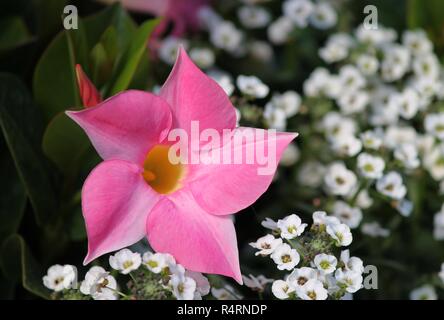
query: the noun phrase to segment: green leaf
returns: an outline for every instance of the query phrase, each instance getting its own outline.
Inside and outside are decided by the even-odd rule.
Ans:
[[[3,257],[1,264],[2,269],[7,278],[11,280],[21,281],[24,288],[36,295],[43,298],[49,299],[50,291],[43,286],[42,279],[45,272],[36,261],[29,251],[29,249],[24,240],[20,235],[15,234],[9,237],[4,243],[1,249],[1,256]]]
[[[28,30],[26,25],[21,17],[11,17],[0,20],[0,51],[4,51],[16,48],[31,41],[32,37]]]
[[[62,24],[62,18],[63,10],[66,5],[68,1],[66,0],[33,0],[33,3],[36,21],[36,31],[40,38],[46,38],[56,33],[60,28]]]
[[[51,179],[51,175],[46,160],[41,152],[40,143],[42,135],[41,123],[37,108],[33,104],[29,93],[23,83],[16,77],[10,74],[0,73],[0,125],[8,147],[14,161],[16,169],[26,191],[27,195],[36,214],[36,220],[38,224],[45,224],[50,218],[55,211],[56,205],[55,194]]]
[[[54,117],[48,125],[44,133],[42,145],[44,154],[55,163],[62,173],[66,176],[72,176],[76,174],[81,164],[79,160],[85,152],[89,149],[90,143],[87,136],[80,127],[63,113],[61,113]]]
[[[126,89],[127,89],[131,82],[139,64],[143,56],[146,55],[147,49],[147,43],[150,36],[155,27],[159,21],[158,19],[153,19],[142,24],[139,28],[133,39],[131,44],[127,51],[123,57],[121,63],[116,71],[116,80],[115,80],[111,90],[111,95],[113,95]]]
[[[23,216],[26,203],[26,193],[14,167],[14,164],[8,152],[1,152],[0,161],[0,176],[2,177],[2,181],[0,185],[0,194],[2,195],[0,198],[0,244],[10,235],[17,232],[19,226]],[[6,147],[4,143],[0,143],[2,145],[1,150],[4,151]]]

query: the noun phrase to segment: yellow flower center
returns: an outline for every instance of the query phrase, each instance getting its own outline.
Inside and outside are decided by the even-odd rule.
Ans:
[[[147,155],[143,164],[144,170],[142,174],[146,182],[157,192],[161,194],[168,194],[178,190],[181,186],[181,181],[185,173],[185,169],[183,165],[179,163],[177,164],[171,162],[169,158],[169,152],[170,146],[164,145],[157,145],[150,150]]]

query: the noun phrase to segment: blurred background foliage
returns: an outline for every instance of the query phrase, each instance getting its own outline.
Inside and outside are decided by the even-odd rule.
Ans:
[[[86,237],[80,204],[80,191],[84,180],[90,171],[100,160],[82,131],[63,114],[65,110],[81,107],[75,76],[75,64],[79,62],[105,98],[128,88],[146,89],[163,82],[169,70],[165,65],[149,64],[146,40],[157,21],[146,16],[130,14],[117,5],[106,7],[89,0],[16,0],[0,2],[0,169],[0,298],[47,298],[49,293],[43,286],[41,279],[47,267],[56,263],[80,264],[86,252]],[[405,298],[412,285],[412,275],[436,271],[431,266],[437,266],[435,250],[442,250],[430,236],[397,217],[388,223],[404,227],[405,231],[385,240],[355,239],[354,251],[367,263],[378,264],[380,291],[360,291],[356,298]],[[266,65],[246,59],[234,59],[228,56],[218,55],[217,65],[235,75],[254,73],[274,89],[280,91],[291,89],[301,92],[302,83],[314,68],[323,64],[316,53],[329,34],[318,30],[304,29],[298,36],[298,40],[278,48],[276,63]],[[264,234],[259,222],[265,217],[280,217],[297,211],[304,219],[309,219],[314,206],[305,200],[313,197],[294,187],[295,173],[293,168],[280,168],[280,178],[258,202],[236,217],[236,222],[243,273],[272,272],[273,268],[262,259],[255,259],[247,243]],[[438,55],[442,61],[444,49],[444,0],[411,0],[347,1],[341,0],[340,31],[351,32],[364,18],[363,9],[366,4],[377,5],[380,23],[400,31],[409,27],[425,29],[433,39]],[[78,7],[80,18],[78,30],[64,31],[62,24],[63,7],[69,3]],[[280,11],[280,0],[270,6]],[[418,189],[422,188],[420,181],[414,181]],[[299,143],[306,143],[302,134]],[[394,282],[405,285],[391,286]],[[397,258],[403,256],[402,264]]]

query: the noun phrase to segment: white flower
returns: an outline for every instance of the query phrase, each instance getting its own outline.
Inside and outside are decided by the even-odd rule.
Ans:
[[[426,115],[424,122],[424,126],[426,131],[441,140],[444,140],[444,113],[437,113],[433,114],[434,113]]]
[[[424,155],[424,167],[428,170],[431,175],[433,179],[438,180],[438,181],[443,179],[444,177],[444,144],[440,144]]]
[[[382,79],[388,82],[391,82],[402,78],[407,71],[409,66],[410,60],[410,54],[408,49],[400,45],[396,44],[392,44],[384,48],[384,58],[381,65],[381,75]]]
[[[160,59],[167,64],[172,65],[173,65],[176,60],[178,53],[179,48],[182,44],[186,49],[187,45],[187,44],[186,40],[177,38],[172,36],[169,36],[162,41],[160,46],[158,50],[158,54]]]
[[[261,225],[265,228],[275,231],[276,230],[278,230],[277,223],[277,222],[267,217],[264,221],[261,222]]]
[[[307,0],[288,0],[283,2],[282,6],[282,10],[285,16],[289,18],[296,26],[301,27],[307,27],[308,19],[312,13],[314,7],[311,1]]]
[[[346,287],[345,288],[345,290],[350,293],[354,293],[361,289],[363,280],[362,274],[358,272],[350,270],[347,270],[337,269],[335,273],[335,278],[340,286]]]
[[[143,262],[144,265],[152,272],[157,274],[170,268],[171,265],[175,265],[176,263],[174,257],[169,254],[159,253],[153,253],[148,251],[144,253],[142,258]]]
[[[53,290],[57,292],[67,289],[74,288],[77,284],[76,285],[77,279],[77,270],[75,266],[69,265],[59,265],[57,264],[52,266],[48,269],[47,274],[43,278],[43,283],[48,289]]]
[[[223,87],[222,88],[228,96],[231,96],[235,88],[233,84],[233,80],[229,74],[223,71],[217,70],[212,70],[208,72],[208,76],[210,76],[213,80],[217,82],[219,86]]]
[[[287,121],[287,117],[284,110],[275,107],[271,104],[267,104],[263,113],[263,117],[268,127],[271,128],[281,131],[284,131],[286,127]]]
[[[314,279],[310,279],[302,286],[297,289],[297,296],[303,300],[326,300],[328,296],[328,292],[327,291],[324,287],[322,282],[318,280]]]
[[[299,150],[295,144],[291,143],[287,147],[284,151],[281,157],[279,164],[285,167],[289,167],[295,164],[299,158],[300,154]]]
[[[345,224],[340,223],[342,224],[328,224],[326,230],[327,232],[333,240],[335,240],[337,246],[348,246],[352,241],[352,234],[349,227]]]
[[[304,82],[303,86],[303,90],[306,96],[312,97],[316,97],[321,96],[325,93],[325,88],[331,77],[331,76],[328,70],[324,68],[318,67],[311,73],[308,79]]]
[[[315,188],[321,185],[323,181],[323,179],[326,169],[322,164],[316,161],[308,161],[303,164],[300,168],[298,174],[298,182],[303,186]]]
[[[299,94],[294,91],[287,91],[281,94],[274,94],[270,102],[274,107],[280,109],[284,111],[287,118],[291,117],[297,114],[298,113],[301,102],[301,98]]]
[[[386,129],[385,136],[384,145],[391,149],[395,148],[401,144],[408,143],[415,143],[417,136],[416,130],[412,127],[391,126]]]
[[[366,91],[360,90],[355,90],[357,91],[346,92],[338,98],[337,102],[343,114],[348,115],[361,112],[365,110],[365,108],[369,101],[369,96]]]
[[[326,212],[322,211],[317,211],[312,214],[313,221],[313,225],[316,226],[339,225],[341,223],[337,217],[329,216],[328,216]]]
[[[288,299],[290,294],[295,291],[294,290],[286,281],[281,280],[277,280],[273,282],[272,287],[272,292],[275,297],[281,300]]]
[[[442,263],[441,266],[441,270],[438,275],[442,282],[444,283],[444,263]]]
[[[372,55],[364,54],[363,54],[358,57],[356,62],[357,66],[363,75],[369,76],[374,75],[377,71],[379,67],[379,62],[377,58]]]
[[[292,288],[296,290],[298,288],[302,286],[308,281],[312,279],[317,279],[318,277],[318,273],[315,269],[307,267],[303,267],[299,268],[295,268],[292,272],[288,277],[286,281]]]
[[[408,169],[413,169],[417,168],[420,164],[420,162],[418,156],[418,151],[415,145],[410,143],[409,144],[405,143],[407,144],[402,144],[398,147],[395,149],[394,156],[397,160],[401,161],[404,166]]]
[[[366,85],[366,81],[365,79],[360,72],[355,66],[351,65],[344,65],[339,71],[339,79],[341,84],[342,92],[349,92],[361,89]]]
[[[351,171],[346,168],[344,164],[336,162],[330,165],[324,178],[324,182],[326,186],[328,191],[332,194],[337,195],[346,195],[350,193],[354,188],[356,184],[357,180],[356,175]]]
[[[177,300],[193,300],[195,291],[196,289],[196,283],[192,278],[175,274],[173,274],[170,279],[170,284],[172,288],[173,295],[175,296]]]
[[[413,70],[416,76],[420,78],[426,78],[434,80],[438,79],[440,71],[440,64],[437,57],[431,53],[424,55],[418,56],[414,59],[413,64]]]
[[[293,30],[293,24],[291,20],[287,17],[286,16],[282,16],[269,25],[267,32],[268,38],[270,42],[276,45],[280,45],[286,42],[288,39],[292,30]]]
[[[363,223],[361,227],[361,231],[362,233],[371,237],[382,237],[387,238],[390,234],[390,230],[381,227],[379,223],[375,221],[376,222],[364,223]]]
[[[269,91],[269,90],[268,86],[263,83],[260,79],[254,76],[249,76],[241,75],[237,77],[236,84],[239,89],[242,93],[255,98],[263,98],[268,95]]]
[[[265,27],[270,21],[271,17],[269,12],[262,7],[256,6],[241,6],[238,11],[238,17],[240,22],[247,28],[253,29],[258,28]]]
[[[316,28],[321,29],[327,29],[332,27],[336,24],[338,19],[336,11],[333,8],[328,2],[323,1],[317,3],[314,8],[312,13],[309,18],[310,23]]]
[[[361,274],[364,272],[364,267],[363,262],[360,258],[356,257],[350,257],[350,251],[348,250],[342,250],[340,256],[340,261],[343,266],[343,270],[348,270]]]
[[[277,268],[280,270],[291,270],[299,263],[300,259],[300,257],[298,253],[295,249],[292,249],[289,245],[284,243],[280,245],[275,249],[271,255],[271,257],[276,264],[277,264]]]
[[[361,140],[352,135],[347,135],[343,134],[345,135],[341,135],[335,136],[332,140],[332,148],[338,155],[343,156],[353,157],[354,156],[360,152],[362,148],[362,144]]]
[[[210,291],[210,284],[207,278],[200,273],[201,272],[196,272],[187,270],[185,273],[185,276],[191,278],[195,281],[196,285],[196,289],[194,293],[194,300],[201,300],[203,296],[208,295]]]
[[[323,117],[321,126],[325,132],[328,139],[332,140],[340,136],[354,135],[356,131],[356,123],[352,119],[345,117],[338,113],[334,112],[329,112]]]
[[[381,178],[385,167],[385,161],[380,157],[376,156],[366,153],[361,153],[357,159],[357,165],[359,169],[361,174],[365,177],[369,179],[376,179]]]
[[[263,292],[265,290],[265,286],[270,283],[273,283],[273,279],[269,279],[262,275],[260,275],[256,277],[250,274],[249,275],[249,276],[242,275],[242,280],[243,278],[244,285],[255,291]]]
[[[383,45],[393,41],[396,37],[395,31],[391,29],[387,29],[381,26],[378,27],[378,29],[370,29],[362,24],[356,29],[355,34],[358,40],[359,41],[368,45],[373,46],[382,47]]]
[[[276,249],[278,247],[282,244],[282,239],[278,238],[277,239],[273,236],[269,234],[260,238],[255,242],[252,242],[248,244],[255,249],[259,249],[261,251],[256,252],[255,255],[259,255],[264,256],[272,254]]]
[[[373,203],[373,200],[369,195],[368,191],[364,189],[365,190],[360,191],[357,197],[356,201],[356,205],[361,208],[363,209],[367,209],[371,207]]]
[[[352,207],[345,202],[343,201],[336,201],[333,206],[333,215],[337,217],[341,222],[346,224],[347,225],[351,228],[357,228],[359,225],[363,217],[361,209],[356,207]]]
[[[430,52],[433,48],[431,41],[427,37],[426,33],[422,30],[408,30],[403,33],[402,37],[402,41],[403,45],[407,47],[414,55],[422,55]]]
[[[417,288],[410,292],[410,300],[437,300],[438,298],[435,290],[433,286],[429,285],[424,285],[418,288]]]
[[[305,229],[307,225],[308,224],[302,223],[300,217],[294,214],[292,214],[282,219],[278,220],[277,225],[277,226],[280,230],[280,236],[285,239],[292,239],[301,235]]]
[[[321,48],[319,52],[320,57],[327,63],[331,63],[340,61],[344,59],[348,56],[349,50],[352,45],[353,41],[351,37],[347,34],[343,33],[338,33],[330,36],[325,47]]]
[[[420,99],[418,94],[414,89],[410,88],[407,88],[398,96],[399,100],[399,112],[400,116],[407,120],[411,119],[417,114],[419,107]]]
[[[243,297],[236,293],[233,287],[229,285],[225,285],[224,287],[220,288],[211,288],[211,294],[218,300],[233,300],[240,299]]]
[[[205,69],[210,67],[213,66],[215,61],[215,57],[214,53],[211,49],[205,48],[192,48],[189,53],[190,53],[190,58],[201,68]]]
[[[84,295],[90,295],[95,300],[117,300],[117,295],[116,291],[117,289],[117,283],[114,277],[113,277],[101,267],[97,266],[93,266],[85,275],[85,280],[81,283],[80,290]]]
[[[222,18],[219,14],[214,11],[214,9],[209,6],[203,6],[198,12],[197,14],[199,21],[202,26],[203,29],[210,30],[217,27],[219,24],[223,22]]]
[[[324,274],[328,274],[333,273],[336,269],[337,264],[337,260],[335,256],[322,253],[323,254],[319,254],[314,257],[314,264],[317,268],[319,270]]]
[[[444,240],[444,211],[442,207],[441,210],[437,213],[434,216],[434,229],[433,234],[435,239],[438,240]]]
[[[116,254],[109,257],[109,263],[112,268],[119,271],[123,274],[127,274],[134,270],[137,270],[141,264],[142,260],[139,253],[134,253],[130,250],[125,248],[117,252]]]
[[[269,62],[272,58],[274,54],[272,46],[267,42],[265,41],[255,40],[249,44],[249,51],[252,56],[257,59],[264,62]]]
[[[381,146],[383,142],[382,137],[382,133],[379,133],[376,131],[369,130],[364,132],[360,135],[361,140],[363,144],[364,148],[376,150],[378,150]]]
[[[214,46],[221,49],[225,50],[229,52],[233,52],[238,51],[242,43],[243,37],[243,33],[239,30],[231,22],[225,21],[218,24],[215,28],[211,29],[210,34],[210,39]]]
[[[395,172],[396,171],[391,171],[385,175],[381,178],[377,180],[376,187],[379,192],[391,198],[398,200],[402,199],[407,194],[407,190],[403,183],[402,178],[399,173]]]

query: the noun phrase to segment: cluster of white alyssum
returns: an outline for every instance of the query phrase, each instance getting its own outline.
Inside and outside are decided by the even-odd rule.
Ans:
[[[306,232],[307,224],[303,223],[297,215],[293,214],[281,219],[276,222],[268,218],[261,224],[265,227],[272,230],[272,234],[267,235],[250,244],[253,248],[257,249],[256,255],[264,257],[269,256],[274,262],[279,270],[286,272],[284,279],[274,281],[272,287],[273,294],[279,299],[291,299],[318,300],[347,298],[351,294],[361,289],[363,278],[362,274],[364,270],[363,261],[359,258],[350,256],[349,250],[340,251],[340,248],[352,244],[352,234],[348,226],[340,222],[338,218],[328,215],[324,212],[318,211],[313,213],[313,224]]]
[[[77,271],[75,267],[70,265],[55,265],[49,268],[47,274],[43,278],[43,282],[46,287],[54,291],[53,298],[58,299],[86,299],[91,298],[95,300],[114,300],[120,297],[124,299],[165,299],[173,297],[178,300],[186,300],[201,299],[210,292],[210,285],[207,278],[200,273],[189,271],[175,261],[174,257],[169,254],[146,252],[142,255],[127,249],[122,249],[109,257],[109,263],[114,272],[109,272],[100,266],[94,266],[89,269],[79,287],[77,280]],[[120,291],[116,278],[119,273],[123,275],[128,275],[131,279],[124,290]]]

